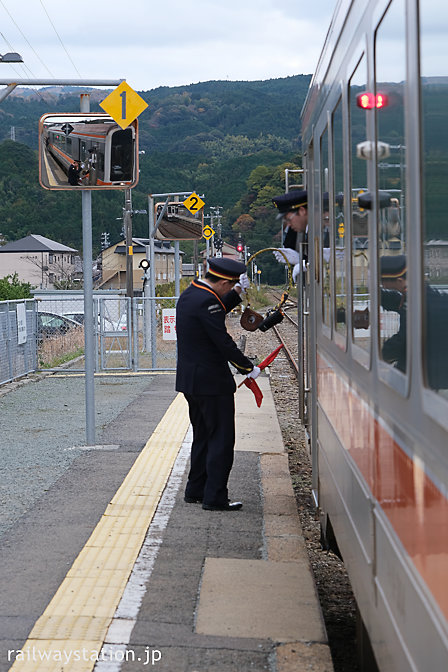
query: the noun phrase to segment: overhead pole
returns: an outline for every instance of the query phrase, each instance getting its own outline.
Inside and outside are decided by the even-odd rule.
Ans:
[[[6,99],[14,90],[18,86],[70,86],[91,87],[95,87],[99,86],[103,87],[117,87],[124,79],[104,80],[54,79],[17,79],[12,77],[0,79],[0,86],[6,86],[6,88],[0,91],[0,102]]]

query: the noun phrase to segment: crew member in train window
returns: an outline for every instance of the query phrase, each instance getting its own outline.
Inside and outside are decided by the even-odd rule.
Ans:
[[[280,249],[283,254],[279,252],[274,252],[275,258],[281,263],[285,263],[285,256],[293,267],[293,278],[295,282],[301,269],[300,256],[301,243],[303,243],[303,267],[307,262],[308,256],[307,252],[308,214],[307,206],[308,202],[306,190],[294,190],[273,198],[272,201],[279,211],[276,219],[282,219],[285,226],[284,232],[283,245]]]
[[[240,295],[249,285],[245,265],[241,262],[226,258],[210,258],[209,269],[203,280],[194,280],[180,296],[176,311],[176,326],[178,353],[176,377],[176,390],[183,393],[188,403],[190,419],[193,429],[193,440],[191,450],[191,466],[185,492],[185,502],[190,503],[202,503],[202,509],[217,511],[235,511],[241,509],[242,502],[229,502],[227,484],[233,462],[235,436],[234,397],[236,383],[228,365],[229,361],[239,372],[255,379],[261,371],[239,349],[227,331],[225,324],[225,315],[242,301]]]

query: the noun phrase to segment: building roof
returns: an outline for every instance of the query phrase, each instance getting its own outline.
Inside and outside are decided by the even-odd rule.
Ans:
[[[163,241],[155,240],[154,243],[156,253],[161,253],[174,254],[175,248],[171,246],[171,241]],[[147,238],[138,238],[132,237],[134,255],[135,254],[147,252],[145,246],[150,244],[150,240]],[[124,240],[120,243],[115,243],[116,247],[114,253],[123,255],[126,254],[126,244]],[[184,252],[180,251],[181,256]],[[113,248],[113,245],[109,246]]]
[[[37,234],[32,234],[16,241],[12,241],[0,247],[0,253],[25,252],[36,252],[40,251],[47,252],[68,252],[72,253],[77,252],[77,250]]]

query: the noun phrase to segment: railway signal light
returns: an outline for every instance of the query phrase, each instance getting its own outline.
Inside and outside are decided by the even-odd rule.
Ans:
[[[238,253],[242,253],[244,249],[244,245],[242,241],[238,241],[236,248]]]
[[[386,94],[382,93],[375,94],[371,92],[364,92],[357,95],[356,100],[357,106],[363,109],[372,109],[376,107],[378,109],[388,106],[388,97]]]

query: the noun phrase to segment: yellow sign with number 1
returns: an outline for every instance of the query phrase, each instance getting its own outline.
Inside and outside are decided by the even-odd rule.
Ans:
[[[99,104],[115,121],[123,130],[128,127],[143,111],[148,105],[139,94],[135,91],[124,81]]]

